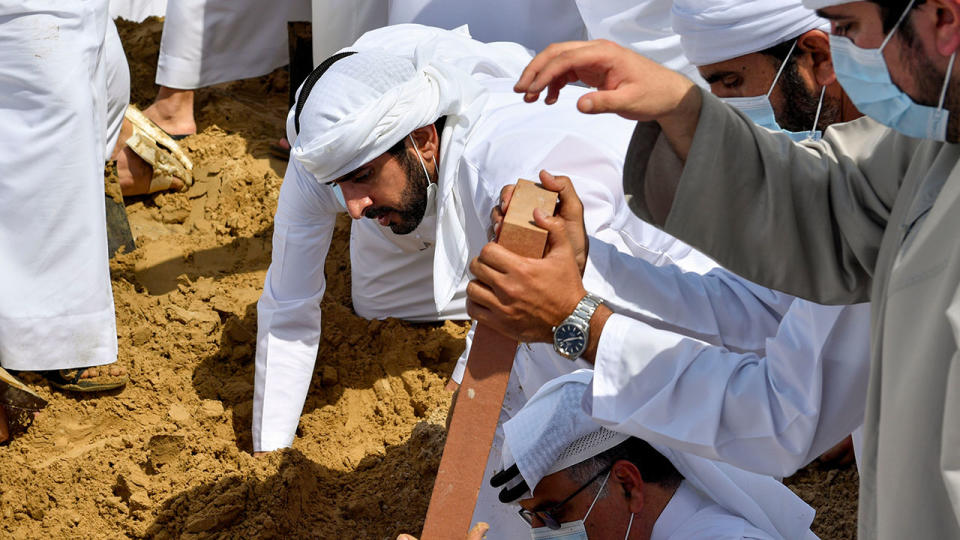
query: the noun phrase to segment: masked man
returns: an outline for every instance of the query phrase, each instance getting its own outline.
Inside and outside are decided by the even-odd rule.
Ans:
[[[649,540],[673,540],[712,538],[735,539],[811,538],[808,521],[813,512],[787,488],[775,480],[647,442],[600,426],[580,407],[593,373],[582,369],[549,382],[504,426],[504,470],[493,477],[493,483],[502,488],[500,498],[506,503],[519,503],[519,514],[531,527],[530,534],[533,539],[574,538]],[[490,536],[499,538],[497,523],[492,523]]]
[[[832,21],[831,50],[836,76],[856,108],[870,117],[828,130],[822,142],[797,145],[752,124],[682,78],[612,44],[568,44],[554,48],[533,61],[516,87],[531,101],[555,79],[547,98],[550,102],[565,81],[581,78],[601,91],[581,97],[578,107],[586,113],[611,112],[639,121],[628,156],[625,183],[634,212],[716,255],[726,266],[755,280],[819,302],[848,303],[871,300],[871,369],[865,417],[860,496],[860,536],[866,538],[950,538],[960,536],[960,379],[960,337],[960,248],[955,237],[960,225],[960,181],[955,173],[960,127],[953,116],[960,110],[953,67],[960,42],[960,3],[951,0],[892,2],[808,1],[804,3]]]

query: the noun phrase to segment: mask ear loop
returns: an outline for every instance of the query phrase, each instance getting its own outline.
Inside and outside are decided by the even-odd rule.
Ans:
[[[420,153],[416,143],[411,134],[407,136],[409,136],[412,145],[417,155],[422,167],[426,177],[429,181],[433,181],[431,177],[425,166],[425,163]],[[436,167],[436,160],[434,157],[433,161]],[[437,170],[437,174],[439,175],[439,170]]]
[[[822,89],[813,125],[810,131],[810,137],[812,138],[817,129],[819,122],[820,114],[821,116],[822,107],[825,95],[826,85]]]
[[[599,499],[602,492],[612,471],[608,471],[593,501],[581,521],[585,523],[593,508]]]
[[[938,109],[943,109],[943,106],[951,78],[954,65],[954,62],[956,58],[957,52],[955,51],[952,55],[947,69],[944,83],[941,92],[938,105]]]
[[[798,40],[795,40],[792,45],[787,55],[781,64],[773,82],[766,95],[768,99],[772,93],[788,62],[792,54],[796,47]]]
[[[628,523],[628,527],[624,537],[624,540],[628,540],[630,532],[635,515],[635,514],[631,513],[630,518]]]

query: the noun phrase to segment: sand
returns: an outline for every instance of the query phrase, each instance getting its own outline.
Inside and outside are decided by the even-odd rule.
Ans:
[[[119,342],[119,360],[130,372],[132,381],[124,390],[95,398],[52,391],[36,377],[26,377],[31,387],[50,401],[29,432],[0,447],[0,537],[25,538],[300,538],[389,538],[421,528],[444,439],[444,421],[451,397],[442,389],[464,345],[465,325],[461,323],[411,324],[395,320],[367,321],[352,313],[350,296],[347,218],[340,219],[327,263],[328,291],[323,301],[323,340],[294,448],[253,458],[250,431],[256,327],[256,304],[270,259],[271,224],[285,162],[269,158],[268,147],[281,133],[287,102],[287,74],[280,70],[257,79],[222,85],[197,92],[197,117],[200,133],[183,141],[196,167],[197,183],[188,191],[125,201],[139,249],[116,258],[111,265]],[[798,475],[793,488],[823,510],[816,527],[824,538],[852,538],[855,525],[856,478],[854,470],[828,471],[814,467]],[[119,24],[131,66],[133,103],[146,107],[156,93],[153,78],[162,22],[152,19],[142,24]]]

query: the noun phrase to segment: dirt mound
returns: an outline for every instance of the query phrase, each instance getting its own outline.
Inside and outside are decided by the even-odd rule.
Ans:
[[[464,344],[465,325],[455,323],[415,325],[394,320],[365,321],[352,313],[350,296],[347,218],[339,220],[328,262],[322,345],[294,448],[259,459],[252,456],[250,431],[256,327],[255,307],[270,259],[272,220],[285,163],[269,159],[268,147],[282,132],[287,99],[285,71],[280,70],[264,77],[205,89],[196,95],[199,133],[183,142],[195,164],[197,181],[189,191],[126,201],[139,249],[116,258],[111,265],[121,363],[130,371],[132,382],[123,391],[95,399],[50,391],[36,376],[27,381],[51,403],[27,434],[0,448],[0,537],[23,538],[210,538],[390,538],[420,529],[442,448],[449,395],[442,389]],[[162,23],[154,18],[142,24],[119,24],[131,67],[133,101],[145,108],[155,95],[154,73]],[[855,485],[850,475],[813,471],[807,494],[832,512],[820,518],[833,538],[850,537]],[[816,478],[845,489],[826,491]]]

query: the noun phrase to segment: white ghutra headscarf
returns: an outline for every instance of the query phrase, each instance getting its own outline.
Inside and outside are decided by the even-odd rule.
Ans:
[[[527,486],[532,490],[545,477],[606,451],[627,439],[629,435],[611,432],[594,421],[582,408],[582,399],[594,374],[592,370],[583,369],[554,379],[541,387],[516,415],[504,424],[503,465],[505,470],[515,465]],[[657,444],[650,445],[666,457],[693,487],[730,512],[740,516],[775,538],[798,540],[817,538],[810,530],[815,512],[786,486],[772,477],[756,474],[726,464],[679,451]]]
[[[396,25],[366,33],[353,46],[343,50],[357,52],[332,64],[313,86],[299,116],[299,134],[294,128],[294,111],[287,117],[288,140],[292,141],[291,155],[322,183],[345,175],[381,155],[416,129],[432,124],[441,117],[446,117],[445,129],[441,135],[437,200],[437,242],[434,260],[434,294],[437,310],[442,310],[454,295],[468,264],[464,213],[455,188],[460,159],[470,132],[476,124],[487,98],[486,89],[477,81],[493,77],[517,78],[533,55],[521,45],[506,43],[482,43],[472,39],[466,27],[451,31],[415,25]]]

